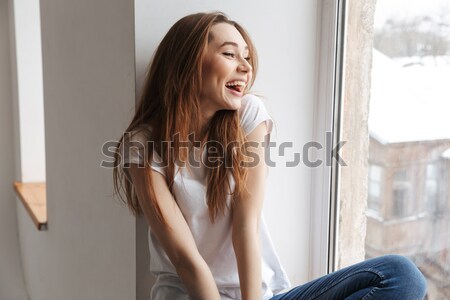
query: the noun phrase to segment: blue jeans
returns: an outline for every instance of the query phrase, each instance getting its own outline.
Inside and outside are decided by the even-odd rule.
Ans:
[[[412,261],[405,257],[398,255],[387,255],[370,259],[362,262],[342,269],[297,287],[285,293],[279,294],[274,296],[269,300],[361,300],[421,300],[425,297],[426,291],[426,281],[424,277]]]

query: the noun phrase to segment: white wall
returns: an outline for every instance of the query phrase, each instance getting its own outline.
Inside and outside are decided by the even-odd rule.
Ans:
[[[292,158],[292,152],[301,152],[302,145],[312,139],[316,22],[316,0],[284,1],[281,5],[271,1],[248,1],[172,0],[163,2],[136,0],[136,59],[134,53],[133,3],[125,0],[72,1],[68,0],[40,0],[42,37],[47,188],[49,225],[47,232],[37,232],[34,225],[17,199],[0,204],[2,229],[15,222],[12,203],[16,202],[20,235],[20,250],[17,249],[13,230],[0,231],[0,270],[9,272],[0,274],[0,300],[5,293],[19,296],[4,299],[26,299],[25,290],[20,280],[13,281],[4,278],[15,275],[20,279],[20,263],[14,255],[21,251],[26,282],[32,299],[144,299],[149,290],[148,259],[145,224],[141,219],[134,220],[126,209],[116,204],[112,198],[111,170],[100,169],[101,146],[107,139],[116,139],[128,123],[133,113],[135,73],[139,87],[147,63],[158,42],[173,23],[186,14],[199,11],[222,10],[247,28],[254,40],[260,56],[260,71],[254,89],[267,97],[265,104],[278,125],[272,137],[277,142],[291,141],[295,146],[289,157],[277,157],[277,148],[272,153],[279,166],[270,170],[265,210],[266,217],[275,245],[293,283],[298,284],[308,279],[310,204],[310,169],[302,165],[295,168],[283,167],[284,163]],[[13,197],[8,179],[13,171],[16,180],[22,180],[21,161],[16,153],[20,150],[17,102],[7,102],[8,96],[17,101],[17,85],[13,80],[11,95],[7,88],[8,75],[3,71],[0,75],[0,132],[2,147],[0,178],[1,197]],[[1,14],[0,40],[4,41],[4,18]],[[3,42],[0,46],[0,66],[4,63]],[[14,124],[14,138],[11,142],[11,129],[7,130],[9,124]],[[12,108],[14,119],[7,117]]]
[[[25,277],[30,298],[34,300],[89,299],[136,299],[136,268],[135,221],[127,209],[119,205],[112,197],[112,170],[99,167],[104,157],[101,152],[103,143],[118,138],[131,117],[135,94],[133,2],[122,0],[75,1],[67,0],[41,0],[40,5],[41,17],[43,66],[48,227],[48,231],[38,232],[21,204],[17,204],[21,251]],[[17,145],[14,153],[18,153]]]
[[[301,164],[295,168],[286,168],[284,163],[293,159],[293,152],[301,152],[303,144],[312,139],[314,87],[316,48],[316,31],[317,5],[316,0],[297,1],[293,0],[278,2],[270,0],[230,1],[193,0],[188,2],[183,0],[151,1],[147,0],[136,0],[136,67],[137,87],[141,87],[143,75],[151,55],[162,38],[174,22],[187,14],[202,11],[220,10],[243,25],[249,32],[255,43],[260,57],[260,69],[254,90],[267,97],[265,101],[267,107],[276,122],[277,130],[272,137],[278,144],[282,142],[293,142],[294,148],[287,152],[287,157],[278,157],[278,148],[272,151],[273,157],[277,162],[277,167],[270,169],[264,212],[277,250],[293,284],[298,284],[308,279],[310,216],[310,192],[311,170]]]
[[[15,211],[15,198],[12,186],[14,179],[14,160],[15,154],[14,149],[13,126],[13,120],[12,115],[13,111],[12,100],[13,95],[11,87],[10,56],[10,47],[13,41],[10,42],[9,35],[9,9],[8,0],[0,0],[0,150],[0,260],[0,299],[17,300],[24,300],[28,298],[25,288],[20,260],[16,214]]]

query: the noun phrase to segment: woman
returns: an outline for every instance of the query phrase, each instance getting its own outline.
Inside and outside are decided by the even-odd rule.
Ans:
[[[280,294],[290,283],[274,249],[261,212],[263,203],[267,167],[264,161],[264,143],[270,135],[273,123],[261,100],[249,92],[255,78],[257,66],[256,52],[248,34],[238,23],[229,20],[223,13],[199,13],[184,17],[174,24],[162,41],[154,55],[136,113],[119,144],[115,162],[114,179],[116,193],[125,190],[127,207],[136,215],[143,213],[149,223],[150,269],[157,279],[151,293],[154,300],[202,299],[206,300],[233,299],[256,300],[265,299],[423,299],[425,291],[424,278],[412,262],[400,256],[384,256],[352,266]]]

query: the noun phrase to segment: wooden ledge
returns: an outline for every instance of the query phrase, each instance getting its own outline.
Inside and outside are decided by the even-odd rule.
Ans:
[[[36,226],[39,231],[47,230],[47,218],[46,195],[46,182],[34,182],[30,183],[14,182],[13,186],[17,194],[21,200],[23,204]]]

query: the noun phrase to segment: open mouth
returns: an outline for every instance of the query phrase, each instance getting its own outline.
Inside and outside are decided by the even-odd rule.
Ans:
[[[241,93],[244,91],[246,83],[242,81],[231,81],[233,82],[229,82],[225,85],[228,89]]]

